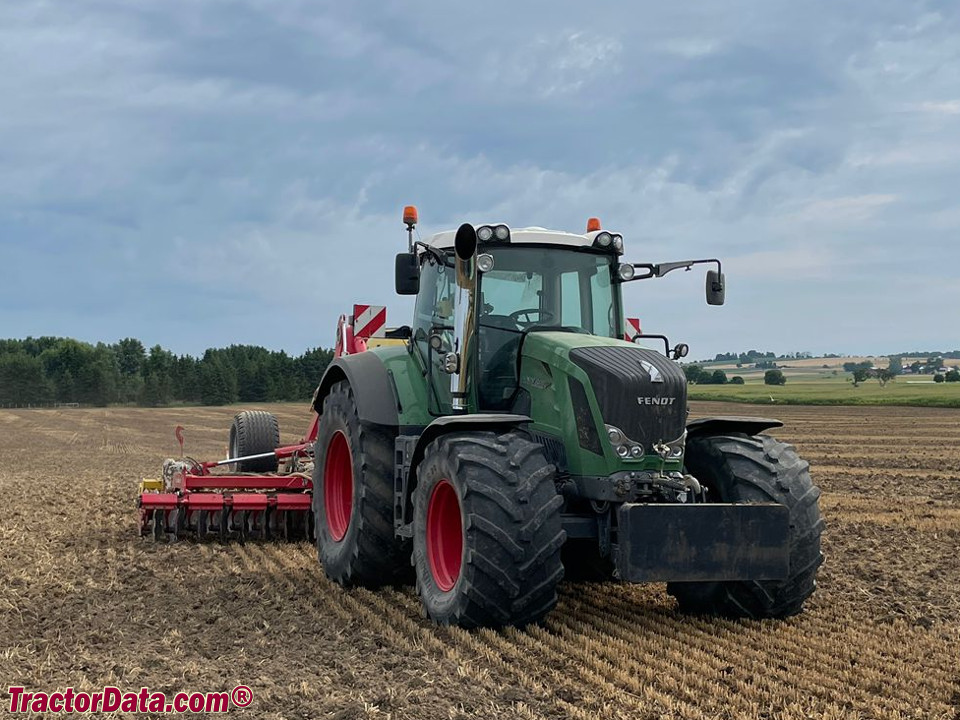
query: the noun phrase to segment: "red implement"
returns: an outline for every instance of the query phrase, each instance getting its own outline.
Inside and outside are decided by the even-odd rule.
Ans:
[[[138,501],[141,535],[157,539],[187,537],[205,538],[209,536],[268,539],[277,536],[293,539],[312,538],[314,525],[312,509],[314,447],[320,417],[313,411],[307,432],[297,444],[280,446],[277,419],[268,412],[256,410],[237,413],[230,436],[229,459],[199,462],[184,455],[184,428],[178,424],[175,431],[181,457],[164,461],[162,479],[142,480]],[[359,305],[353,306],[353,315],[341,317],[338,324],[335,357],[365,352],[369,343],[399,342],[385,339],[386,310],[383,306]]]

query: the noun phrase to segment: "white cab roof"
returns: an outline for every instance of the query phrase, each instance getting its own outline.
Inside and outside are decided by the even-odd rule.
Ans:
[[[529,227],[525,228],[511,228],[510,244],[529,243],[536,244],[591,247],[596,233],[580,234],[551,230],[539,227]],[[456,230],[450,230],[434,234],[426,238],[424,242],[429,245],[439,248],[453,248]]]

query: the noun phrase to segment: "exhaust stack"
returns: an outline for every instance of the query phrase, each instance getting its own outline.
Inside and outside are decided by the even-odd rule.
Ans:
[[[451,385],[452,407],[454,413],[467,413],[469,392],[472,375],[472,347],[475,333],[474,320],[476,315],[477,257],[477,236],[475,228],[466,222],[458,230],[455,237],[456,279],[457,288],[455,296],[454,327],[454,343],[453,352],[456,358],[455,367],[447,367],[451,375]]]

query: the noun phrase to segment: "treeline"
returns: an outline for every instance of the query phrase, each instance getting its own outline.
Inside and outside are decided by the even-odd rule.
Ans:
[[[716,354],[712,361],[706,360],[702,362],[735,362],[743,365],[756,363],[768,360],[789,360],[810,359],[816,357],[831,359],[845,357],[845,355],[830,353],[815,356],[810,352],[803,351],[778,355],[773,352],[750,350],[746,352],[737,353],[733,352]],[[960,359],[960,349],[950,351],[916,351],[897,353],[896,356],[915,358],[941,357],[945,359]]]
[[[715,362],[735,362],[743,364],[751,364],[764,359],[774,359],[777,357],[774,352],[750,350],[744,353],[717,353],[714,359]]]
[[[99,406],[117,403],[156,406],[178,403],[229,404],[235,402],[268,402],[309,399],[333,356],[333,351],[321,348],[310,350],[297,357],[255,346],[234,345],[224,349],[208,349],[201,358],[175,354],[157,345],[147,350],[138,339],[128,338],[113,344],[98,343],[94,345],[67,338],[41,337],[22,340],[0,340],[0,405],[38,405],[54,403],[76,403]]]
[[[915,351],[899,353],[900,356],[912,358],[937,357],[941,357],[945,359],[960,359],[960,350],[944,351],[934,350],[936,351]]]

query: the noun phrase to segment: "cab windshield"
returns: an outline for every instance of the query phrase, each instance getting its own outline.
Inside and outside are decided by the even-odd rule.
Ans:
[[[557,330],[616,338],[622,336],[619,300],[612,281],[614,257],[609,254],[556,247],[511,246],[480,250],[494,256],[494,269],[480,275],[478,287],[478,398],[481,408],[489,410],[505,409],[510,403],[517,387],[517,354],[523,333],[527,331]]]

